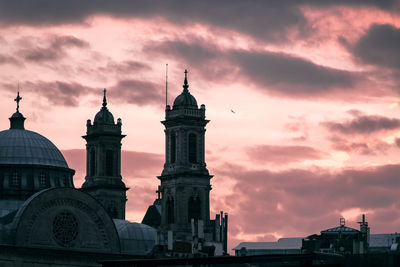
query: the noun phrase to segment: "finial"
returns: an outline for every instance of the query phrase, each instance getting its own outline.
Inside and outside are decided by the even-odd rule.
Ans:
[[[16,111],[19,112],[19,103],[22,99],[22,97],[20,97],[19,92],[19,82],[18,84],[18,88],[17,97],[13,100],[17,102],[17,106]]]
[[[189,86],[188,83],[187,78],[187,74],[188,72],[186,68],[184,74],[185,72],[184,86],[183,84],[184,91],[188,91]]]
[[[102,106],[105,107],[107,106],[106,95],[106,90],[104,87],[104,93],[103,102]]]

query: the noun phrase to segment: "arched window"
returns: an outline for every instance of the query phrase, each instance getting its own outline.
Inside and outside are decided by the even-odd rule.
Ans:
[[[196,163],[197,161],[197,138],[196,134],[192,133],[190,134],[189,135],[189,143],[188,141],[189,147],[189,155],[188,153],[189,158],[189,162],[192,163]]]
[[[166,203],[167,201],[166,205],[167,209],[166,208],[167,214],[167,223],[169,224],[174,223],[174,198],[172,197],[168,197]]]
[[[90,152],[90,176],[94,176],[95,175],[96,165],[95,155],[95,151],[93,148]]]
[[[170,155],[170,159],[171,163],[175,163],[176,161],[176,135],[175,133],[171,133],[170,138],[171,136],[171,142]]]
[[[11,179],[11,184],[10,182],[11,187],[18,188],[20,187],[21,183],[21,179],[20,175],[18,171],[14,171],[12,174]]]
[[[106,175],[112,176],[114,173],[114,152],[111,150],[107,150],[106,153]]]
[[[199,197],[195,197],[191,196],[189,199],[188,204],[188,222],[192,222],[191,221],[192,218],[196,220],[197,220],[200,218],[201,212],[201,203]]]
[[[48,188],[50,186],[50,182],[48,174],[44,172],[42,172],[41,174],[40,172],[39,180],[39,184],[40,188]]]

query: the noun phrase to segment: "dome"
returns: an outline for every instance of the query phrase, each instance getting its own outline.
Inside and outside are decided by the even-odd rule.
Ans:
[[[184,88],[182,93],[175,99],[173,105],[173,109],[180,108],[193,108],[198,109],[197,102],[194,96],[192,96],[188,90],[189,86],[187,80],[187,70],[185,70],[185,76],[183,88]]]
[[[103,107],[96,115],[94,119],[94,123],[112,124],[114,124],[114,118],[111,112],[105,107]]]
[[[0,164],[36,165],[41,165],[68,168],[68,166],[62,154],[53,143],[43,136],[35,132],[21,129],[10,129],[8,130],[0,131]]]
[[[115,225],[118,233],[121,244],[121,250],[126,253],[130,253],[134,254],[145,255],[149,253],[153,249],[155,242],[156,235],[156,231],[154,228],[147,225],[134,222],[130,222],[125,220],[117,219],[113,219]]]
[[[107,107],[106,94],[106,89],[104,89],[104,94],[102,107],[100,111],[96,114],[94,119],[94,123],[110,124],[114,124],[114,118],[112,114],[108,109]]]
[[[198,108],[196,99],[187,91],[183,91],[174,101],[173,106],[174,110],[176,108],[183,107]]]

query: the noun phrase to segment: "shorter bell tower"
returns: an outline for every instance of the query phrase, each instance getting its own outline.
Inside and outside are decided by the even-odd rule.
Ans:
[[[86,175],[85,180],[81,190],[87,192],[99,201],[107,211],[111,218],[116,219],[125,219],[126,192],[128,189],[122,180],[121,171],[121,140],[126,136],[121,134],[121,129],[122,123],[119,117],[115,125],[113,116],[107,107],[106,92],[104,88],[104,94],[102,108],[96,115],[92,124],[90,120],[87,121],[87,133],[83,138],[87,141],[86,148]]]

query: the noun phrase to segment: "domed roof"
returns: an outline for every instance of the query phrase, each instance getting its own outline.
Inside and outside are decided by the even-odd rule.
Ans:
[[[113,219],[115,225],[119,235],[120,239],[126,239],[142,241],[154,241],[155,239],[156,230],[152,227],[147,225],[134,222],[130,222],[125,220],[117,219]]]
[[[155,245],[156,231],[154,228],[147,225],[134,222],[130,222],[125,220],[117,219],[113,219],[115,225],[120,239],[121,249],[123,253],[127,253],[141,255],[145,255],[149,254]]]
[[[22,129],[10,129],[8,130],[0,131],[0,164],[17,164],[40,165],[68,168],[68,166],[62,154],[53,143],[43,136],[35,132]]]
[[[106,89],[104,89],[103,105],[102,106],[101,110],[96,114],[94,119],[94,123],[110,124],[114,124],[114,118],[112,114],[108,109],[106,106],[107,106],[106,97]]]
[[[185,70],[185,78],[183,88],[184,88],[182,93],[175,99],[173,105],[173,109],[186,108],[198,108],[197,103],[197,102],[194,96],[192,96],[188,90],[189,86],[187,80],[187,70]]]

